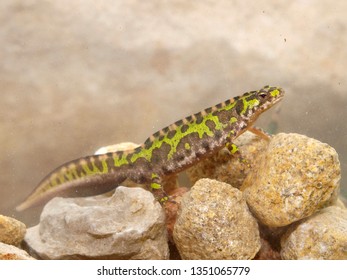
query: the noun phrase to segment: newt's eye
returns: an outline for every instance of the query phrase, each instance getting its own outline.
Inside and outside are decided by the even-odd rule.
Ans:
[[[261,98],[266,98],[267,94],[264,92],[260,92],[259,95]]]

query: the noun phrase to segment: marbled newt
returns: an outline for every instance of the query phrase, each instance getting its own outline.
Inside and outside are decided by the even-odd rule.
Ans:
[[[46,176],[28,198],[16,208],[20,211],[45,201],[59,194],[79,196],[79,191],[83,190],[83,195],[89,195],[107,192],[120,185],[126,178],[136,183],[147,184],[155,192],[160,202],[165,202],[168,198],[161,186],[161,181],[172,174],[176,174],[226,146],[232,151],[233,147],[232,141],[246,130],[253,130],[252,125],[260,114],[282,99],[284,92],[281,88],[266,86],[257,91],[251,91],[233,98],[178,121],[153,134],[140,146],[132,150],[87,156],[65,163]]]

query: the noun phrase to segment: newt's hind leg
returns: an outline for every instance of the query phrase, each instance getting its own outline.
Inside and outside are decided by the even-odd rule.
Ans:
[[[163,204],[168,201],[169,201],[169,197],[164,190],[162,186],[162,183],[160,178],[156,173],[152,173],[151,179],[150,188],[156,199],[162,204]]]
[[[244,158],[243,157],[239,149],[239,147],[235,144],[230,142],[226,144],[226,147],[229,151],[232,156],[236,156],[238,159],[240,163],[244,164],[249,167],[250,166],[247,160]]]

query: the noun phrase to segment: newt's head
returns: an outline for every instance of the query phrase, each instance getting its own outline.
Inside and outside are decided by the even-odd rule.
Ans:
[[[238,101],[236,109],[239,115],[250,121],[248,122],[254,122],[260,114],[270,108],[282,99],[284,95],[284,89],[277,87],[266,86],[261,89],[257,91],[253,91],[243,94]]]

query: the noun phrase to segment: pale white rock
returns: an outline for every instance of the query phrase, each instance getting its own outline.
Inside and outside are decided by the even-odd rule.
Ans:
[[[97,155],[113,152],[122,151],[132,150],[138,147],[140,145],[130,142],[121,142],[123,143],[116,144],[100,147],[100,148],[96,150],[94,154]]]
[[[164,211],[151,193],[141,188],[134,188],[118,187],[112,196],[108,197],[104,195],[84,198],[55,198],[46,205],[43,211],[38,225],[28,229],[25,237],[25,241],[30,250],[40,258],[45,259],[168,259],[169,255]]]

